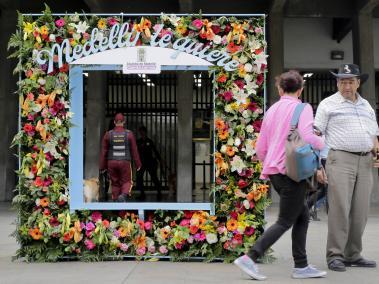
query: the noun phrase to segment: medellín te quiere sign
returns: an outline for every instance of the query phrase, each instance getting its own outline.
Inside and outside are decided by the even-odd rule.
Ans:
[[[83,45],[78,44],[73,48],[71,53],[69,40],[65,39],[61,44],[54,44],[51,48],[38,51],[36,60],[41,65],[48,62],[48,73],[53,72],[53,61],[54,55],[58,55],[58,63],[59,67],[63,67],[63,55],[65,58],[65,62],[69,63],[75,60],[110,49],[126,47],[134,47],[140,37],[141,33],[133,29],[130,33],[129,31],[129,22],[122,24],[115,24],[112,28],[108,37],[99,37],[99,31],[96,27],[92,31],[90,39]],[[172,43],[172,39],[172,34],[166,34],[159,39],[158,36],[164,26],[162,23],[150,39],[150,46],[156,47],[157,46],[164,48],[168,47],[171,43],[174,50],[176,50],[172,57],[174,58],[181,52],[185,52],[193,55],[222,67],[227,71],[231,71],[236,70],[239,64],[238,60],[233,60],[229,54],[212,48],[187,37],[178,38]]]

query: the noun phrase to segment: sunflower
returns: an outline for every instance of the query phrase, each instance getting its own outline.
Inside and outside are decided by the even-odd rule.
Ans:
[[[233,231],[237,229],[238,228],[238,224],[237,220],[233,219],[229,219],[227,222],[226,226],[228,230],[229,231]]]
[[[40,33],[43,35],[48,35],[48,31],[49,31],[47,26],[43,25],[45,26],[42,26],[40,29]]]
[[[104,30],[106,27],[106,20],[102,18],[98,21],[97,26],[100,30]]]

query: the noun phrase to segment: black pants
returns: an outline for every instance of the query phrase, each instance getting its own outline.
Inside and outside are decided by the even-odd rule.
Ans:
[[[250,257],[255,261],[261,256],[263,256],[264,252],[276,242],[286,231],[292,227],[292,252],[296,269],[297,268],[302,268],[307,266],[306,243],[306,239],[309,221],[309,213],[308,208],[305,202],[306,192],[306,182],[302,181],[298,183],[294,181],[285,175],[279,174],[269,176],[270,180],[280,197],[280,202],[279,215],[276,223],[269,227],[257,241],[253,247],[249,250],[248,255]]]
[[[158,180],[157,170],[157,166],[151,165],[142,165],[141,169],[138,171],[137,172],[137,184],[136,189],[140,191],[142,196],[144,193],[143,179],[145,171],[147,171],[149,174],[153,183],[156,188],[158,192],[158,196],[160,197],[161,193],[161,183],[159,179]]]

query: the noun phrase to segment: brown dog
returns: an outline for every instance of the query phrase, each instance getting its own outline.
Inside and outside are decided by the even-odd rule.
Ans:
[[[99,200],[99,179],[97,178],[92,178],[88,179],[85,179],[83,183],[84,186],[83,191],[84,201],[85,203],[92,202],[98,202]]]

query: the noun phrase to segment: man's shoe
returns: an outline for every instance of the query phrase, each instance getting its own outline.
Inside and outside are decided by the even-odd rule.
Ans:
[[[346,267],[344,263],[340,260],[339,259],[335,259],[333,260],[329,263],[328,264],[328,268],[331,270],[335,271],[342,272],[346,271]]]
[[[127,200],[127,195],[125,194],[120,194],[117,199],[118,202],[126,202]]]
[[[352,267],[358,267],[375,268],[377,266],[376,262],[372,260],[367,260],[363,258],[361,258],[359,259],[351,262],[347,261],[344,262],[345,266]]]
[[[293,270],[292,277],[296,279],[317,278],[324,277],[325,277],[327,273],[328,272],[319,270],[313,266],[311,265],[306,266],[308,267],[302,268],[294,268]]]
[[[243,255],[235,260],[234,263],[237,266],[246,273],[252,278],[256,280],[265,280],[267,277],[259,273],[258,267],[256,263],[249,257],[247,255]]]

